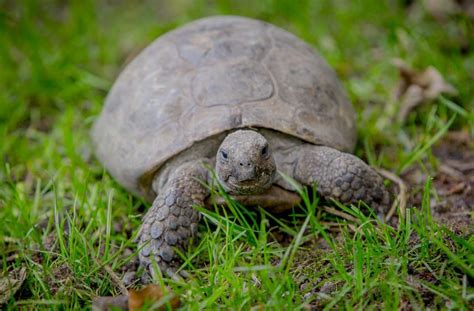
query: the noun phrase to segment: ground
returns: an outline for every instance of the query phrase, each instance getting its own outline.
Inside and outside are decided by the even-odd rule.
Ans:
[[[25,1],[0,2],[0,175],[0,263],[3,273],[0,285],[1,308],[75,309],[90,308],[92,297],[118,295],[132,279],[127,272],[135,266],[135,239],[142,215],[150,205],[128,193],[109,176],[94,157],[89,134],[91,126],[100,111],[107,92],[123,65],[160,34],[199,17],[215,14],[236,14],[263,19],[286,29],[305,40],[321,53],[338,73],[357,111],[358,141],[355,153],[370,164],[398,175],[408,191],[406,198],[399,196],[400,189],[395,179],[387,179],[387,185],[407,208],[398,208],[387,224],[361,213],[356,209],[318,200],[310,191],[300,193],[305,199],[301,207],[285,215],[273,215],[258,209],[250,210],[232,203],[228,211],[202,211],[205,216],[199,229],[200,235],[186,254],[184,267],[190,274],[188,281],[155,278],[159,284],[167,285],[180,300],[183,309],[224,308],[247,309],[309,309],[313,308],[402,309],[439,308],[472,309],[474,305],[474,239],[473,234],[474,136],[474,29],[469,1],[443,1],[451,6],[435,7],[436,1],[166,1],[136,3],[96,1]],[[431,93],[423,91],[440,79],[448,86]],[[422,100],[414,100],[407,87],[400,89],[401,81],[407,82]],[[426,85],[416,79],[428,68],[430,74]],[[400,59],[412,72],[400,70]],[[338,216],[326,204],[341,211]],[[417,104],[406,110],[408,102]]]

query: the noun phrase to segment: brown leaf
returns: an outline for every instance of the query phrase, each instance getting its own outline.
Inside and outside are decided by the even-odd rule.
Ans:
[[[474,20],[474,2],[471,0],[422,0],[423,8],[432,16],[439,22],[443,22],[458,15],[462,15],[467,17],[472,20]]]
[[[423,4],[426,11],[430,13],[434,18],[440,21],[444,21],[454,14],[459,13],[462,9],[460,5],[454,0],[423,0]]]
[[[163,305],[158,310],[165,310],[166,308],[164,297],[168,301],[172,309],[176,309],[180,304],[179,297],[173,295],[168,288],[165,293],[159,285],[151,284],[144,287],[139,290],[129,290],[129,300],[128,304],[130,311],[134,311],[139,310],[147,303],[152,303],[157,302],[163,299]]]
[[[0,305],[4,304],[4,303],[8,302],[11,297],[14,296],[21,286],[26,278],[26,267],[22,267],[14,270],[9,273],[8,276],[0,278]]]
[[[442,94],[447,94],[456,95],[457,91],[455,88],[445,81],[443,77],[437,69],[431,66],[420,72],[409,67],[405,62],[400,59],[396,59],[392,62],[398,68],[401,79],[395,94],[397,99],[401,101],[401,106],[398,115],[398,121],[404,121],[412,109],[421,104],[435,99]]]
[[[105,297],[94,297],[92,304],[92,309],[98,311],[106,311],[114,309],[112,308],[123,310],[128,310],[132,311],[141,310],[143,306],[150,306],[155,303],[160,304],[159,308],[154,308],[154,310],[166,310],[166,303],[170,303],[171,309],[175,309],[179,307],[180,303],[179,297],[173,295],[170,289],[168,289],[164,292],[160,286],[154,284],[150,284],[138,290],[134,290],[132,289],[128,291],[128,296],[124,295],[121,295],[113,297],[109,296]]]

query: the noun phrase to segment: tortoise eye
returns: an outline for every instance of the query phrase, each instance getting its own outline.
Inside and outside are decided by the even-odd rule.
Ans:
[[[220,153],[222,159],[227,160],[228,158],[228,154],[223,150],[221,150]]]
[[[269,153],[268,146],[269,145],[265,145],[262,149],[261,151],[261,155],[264,157],[268,156]]]

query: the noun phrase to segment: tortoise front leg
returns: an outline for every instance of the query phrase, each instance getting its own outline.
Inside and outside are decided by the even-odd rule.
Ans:
[[[296,180],[305,185],[310,185],[317,184],[317,190],[322,196],[335,199],[343,203],[356,203],[359,201],[363,201],[376,210],[379,215],[384,215],[389,204],[389,194],[383,183],[383,179],[371,168],[361,160],[352,154],[344,153],[332,148],[323,146],[316,146],[307,144],[300,147],[291,154],[294,158],[293,164],[295,163],[293,175]]]
[[[183,250],[187,247],[190,237],[196,234],[198,223],[200,219],[200,213],[192,207],[195,205],[203,206],[205,198],[209,195],[208,190],[201,183],[208,180],[208,173],[202,166],[202,162],[196,162],[184,164],[173,173],[168,180],[163,189],[158,189],[158,195],[155,199],[152,206],[143,219],[141,228],[138,236],[140,249],[139,256],[140,264],[146,268],[152,275],[153,269],[152,261],[155,261],[163,274],[170,276],[174,276],[176,268],[179,267],[179,260],[175,252],[175,248]]]

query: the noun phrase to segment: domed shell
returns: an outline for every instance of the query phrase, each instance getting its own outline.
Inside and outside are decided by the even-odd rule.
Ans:
[[[247,18],[231,16],[216,16],[198,20],[161,36],[140,53],[121,73],[107,96],[104,109],[95,124],[92,134],[97,156],[113,176],[126,188],[136,194],[143,195],[147,189],[141,189],[140,182],[142,177],[157,169],[166,161],[199,141],[228,130],[247,127],[268,128],[295,136],[310,143],[329,146],[344,151],[352,151],[355,141],[355,113],[335,73],[311,47],[293,35],[268,23]]]

